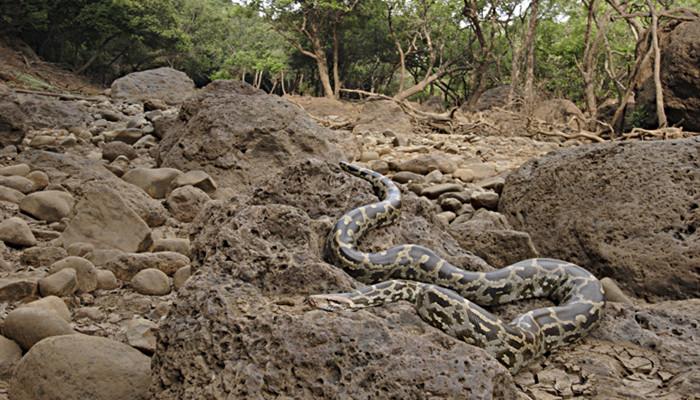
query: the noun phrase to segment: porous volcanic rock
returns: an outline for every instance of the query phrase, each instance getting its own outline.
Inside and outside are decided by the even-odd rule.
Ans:
[[[192,170],[204,170],[222,186],[230,186],[242,193],[253,188],[257,182],[279,173],[283,167],[294,160],[314,157],[334,161],[341,159],[341,154],[334,142],[340,134],[318,126],[307,114],[285,99],[269,95],[245,83],[230,81],[214,81],[183,105],[179,117],[179,122],[165,137],[158,148],[157,155],[161,167],[171,167],[186,172]]]
[[[583,266],[601,278],[608,276],[639,297],[677,299],[697,296],[700,286],[697,263],[700,256],[700,196],[697,189],[700,176],[700,138],[682,140],[594,144],[555,152],[528,162],[508,176],[499,207],[516,230],[527,231],[542,256],[564,259]]]
[[[157,399],[189,399],[207,397],[266,397],[269,393],[294,398],[419,398],[425,396],[465,398],[515,398],[514,385],[506,370],[483,351],[450,337],[422,322],[411,306],[404,303],[364,311],[331,313],[312,309],[304,303],[305,295],[348,290],[358,285],[344,271],[323,261],[322,252],[331,221],[353,207],[376,201],[368,184],[320,161],[308,161],[293,165],[263,184],[248,205],[234,198],[231,202],[214,201],[209,203],[194,221],[192,250],[194,274],[180,290],[172,308],[160,325],[159,340],[153,363],[156,380],[152,391]],[[434,218],[430,203],[407,193],[403,215],[395,225],[370,232],[361,245],[377,249],[400,243],[418,243],[433,247],[451,261],[473,270],[489,269],[483,261],[459,248]]]
[[[661,82],[663,90],[664,106],[669,125],[681,125],[685,130],[700,132],[700,70],[698,66],[700,62],[700,20],[696,19],[692,21],[674,21],[662,26],[659,32],[659,37],[661,52]],[[656,97],[653,73],[653,61],[648,62],[642,65],[642,71],[637,79],[638,90],[635,97],[636,103],[632,112],[636,115],[636,123],[652,127],[657,124],[656,103]]]
[[[167,67],[166,67],[131,73],[114,81],[111,86],[111,94],[112,98],[120,100],[137,101],[144,101],[152,99],[161,100],[169,104],[180,104],[194,93],[195,87],[194,82],[183,72]]]

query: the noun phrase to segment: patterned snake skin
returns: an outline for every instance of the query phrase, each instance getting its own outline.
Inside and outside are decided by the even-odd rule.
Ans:
[[[416,245],[399,245],[377,253],[367,253],[356,249],[356,242],[368,229],[389,224],[398,217],[401,199],[399,188],[389,179],[371,170],[341,162],[342,169],[371,183],[382,201],[354,209],[342,216],[333,229],[327,243],[327,255],[331,262],[343,268],[357,280],[373,285],[348,293],[313,295],[308,298],[312,306],[329,311],[370,307],[401,300],[412,302],[423,320],[450,335],[487,351],[513,373],[534,359],[553,349],[577,341],[594,327],[600,318],[604,302],[604,294],[600,282],[590,273],[581,267],[560,260],[541,258],[526,260],[492,272],[471,272],[455,267],[429,249]],[[507,324],[480,306],[491,306],[536,297],[547,297],[559,305],[528,311]]]

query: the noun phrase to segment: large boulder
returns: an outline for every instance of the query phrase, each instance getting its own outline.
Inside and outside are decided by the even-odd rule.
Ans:
[[[150,359],[139,351],[125,344],[110,339],[79,334],[73,334],[48,338],[35,345],[23,358],[17,366],[9,388],[9,399],[18,400],[89,399],[93,400],[148,399],[148,390],[151,379],[150,370]]]
[[[161,100],[169,104],[180,104],[194,93],[195,89],[194,82],[183,72],[167,67],[166,67],[131,73],[114,81],[111,86],[111,97],[118,100],[137,101],[142,102],[153,99]]]
[[[404,303],[355,312],[328,313],[313,309],[304,303],[305,295],[348,290],[358,285],[344,271],[323,261],[322,250],[332,220],[351,208],[376,200],[368,184],[322,162],[306,162],[292,166],[260,186],[251,202],[210,202],[194,222],[192,250],[194,274],[178,292],[178,296],[167,317],[161,321],[153,367],[156,377],[154,389],[155,399],[236,398],[286,397],[293,398],[420,398],[429,393],[436,398],[515,398],[515,388],[507,371],[484,351],[461,342],[424,323],[410,305]],[[434,248],[452,262],[473,270],[489,269],[483,261],[461,249],[434,219],[430,203],[407,194],[402,217],[396,224],[370,232],[363,243],[372,248],[385,248],[392,243],[418,243]]]
[[[667,24],[660,29],[659,36],[661,52],[661,80],[663,91],[665,109],[669,125],[681,125],[685,130],[700,132],[700,68],[700,39],[700,20],[696,19],[692,21],[674,21]],[[637,79],[637,89],[633,114],[634,123],[652,127],[657,124],[656,113],[656,96],[653,73],[653,59],[642,66],[641,72]]]
[[[391,100],[375,100],[365,103],[353,128],[353,133],[357,134],[370,133],[382,133],[388,130],[401,136],[409,135],[413,133],[413,126],[411,117],[402,110],[401,107]]]
[[[341,158],[341,153],[332,141],[336,141],[336,133],[318,126],[307,114],[285,99],[269,95],[245,83],[236,81],[214,81],[183,105],[178,124],[165,136],[158,149],[157,155],[161,167],[171,167],[186,172],[192,170],[204,170],[222,186],[232,186],[240,193],[251,190],[264,178],[278,174],[284,166],[297,159],[316,158],[336,161]]]
[[[700,198],[697,191],[697,183],[700,179],[700,138],[684,140],[595,144],[557,151],[527,163],[508,176],[501,198],[499,208],[515,229],[528,232],[541,255],[568,260],[589,269],[600,278],[607,276],[614,278],[623,287],[646,299],[665,298],[673,299],[697,297],[700,280],[697,271],[700,254]]]
[[[21,143],[24,138],[26,133],[25,128],[25,122],[28,117],[19,106],[18,101],[14,98],[13,93],[7,86],[0,84],[0,148],[9,145],[17,145]]]

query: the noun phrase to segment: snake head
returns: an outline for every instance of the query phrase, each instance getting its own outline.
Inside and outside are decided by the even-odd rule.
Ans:
[[[326,311],[337,311],[350,309],[354,308],[354,303],[348,298],[342,295],[334,294],[323,294],[321,295],[312,295],[307,298],[307,302],[313,307]]]

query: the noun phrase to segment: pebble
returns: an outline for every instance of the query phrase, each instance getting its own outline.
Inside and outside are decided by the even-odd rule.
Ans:
[[[614,280],[608,277],[606,277],[601,279],[601,283],[605,294],[606,301],[622,303],[627,304],[633,304],[632,300],[622,291]]]
[[[191,275],[191,266],[188,265],[177,270],[173,276],[173,284],[176,289],[179,289],[184,286],[187,281]]]
[[[81,257],[85,256],[94,250],[94,245],[90,243],[82,242],[76,242],[72,243],[65,248],[69,256],[76,256]]]
[[[16,217],[12,217],[0,222],[0,239],[7,244],[15,246],[24,247],[33,246],[37,244],[37,240],[28,225],[27,222],[20,218]]]
[[[441,210],[455,212],[457,211],[462,207],[463,203],[459,200],[455,198],[449,197],[445,197],[438,201],[441,207],[443,209]]]
[[[34,183],[29,179],[25,177],[21,176],[0,176],[0,186],[5,186],[16,190],[24,194],[28,194],[34,190]]]
[[[502,191],[505,184],[505,178],[498,176],[482,180],[476,183],[477,186],[483,189],[492,190],[500,195]]]
[[[97,269],[97,277],[98,289],[106,290],[110,290],[115,289],[119,287],[119,283],[116,277],[112,271],[101,269]]]
[[[34,297],[38,291],[38,279],[35,279],[23,277],[9,277],[7,278],[0,278],[0,302],[6,303],[17,302],[30,297]]]
[[[122,179],[127,182],[135,185],[139,187],[152,197],[156,199],[160,199],[165,198],[169,190],[171,182],[178,176],[183,173],[179,170],[171,168],[143,168],[139,167],[130,170],[123,175]]]
[[[52,264],[49,269],[49,273],[54,273],[68,268],[75,270],[77,277],[77,290],[84,293],[88,293],[96,290],[98,286],[97,277],[97,271],[92,262],[84,258],[76,256],[69,256]]]
[[[41,247],[36,246],[24,250],[20,257],[20,262],[24,264],[36,267],[40,267],[50,265],[61,259],[69,256],[64,248],[55,246]]]
[[[202,190],[191,186],[184,186],[173,190],[167,198],[166,205],[176,219],[182,222],[189,222],[193,221],[199,212],[207,202],[212,199]]]
[[[175,177],[170,184],[170,191],[180,187],[189,186],[193,186],[211,195],[217,190],[217,184],[206,172],[198,170],[192,170]]]
[[[129,345],[149,355],[153,354],[156,349],[156,333],[158,329],[158,325],[152,321],[142,318],[136,318],[126,322],[125,324],[127,341]]]
[[[0,167],[0,176],[26,176],[32,169],[26,164],[22,163],[8,166]]]
[[[75,202],[71,194],[63,191],[48,190],[33,193],[24,197],[20,203],[20,210],[30,215],[39,220],[50,222],[54,222],[59,221],[69,215],[73,207]]]
[[[135,159],[138,155],[135,149],[130,145],[126,143],[118,141],[106,143],[102,146],[102,158],[110,162],[114,161],[117,157],[121,156],[125,156],[129,160]]]
[[[379,156],[378,152],[374,151],[364,151],[361,153],[360,160],[358,161],[364,162],[368,162],[374,160],[378,160],[380,156]]]
[[[23,350],[28,350],[36,343],[48,337],[75,333],[68,322],[60,316],[54,312],[43,309],[35,308],[17,308],[8,314],[4,321],[3,328],[3,334],[8,338],[13,340],[18,343]]]
[[[4,186],[0,186],[0,201],[4,201],[16,204],[19,204],[25,196],[22,192],[12,188]]]
[[[190,258],[190,240],[181,238],[165,238],[163,239],[157,239],[155,240],[151,249],[154,252],[170,251],[179,253],[184,255]]]
[[[499,195],[494,192],[478,192],[473,194],[471,198],[471,202],[472,206],[476,209],[483,208],[490,210],[497,210],[498,206],[499,199]]]
[[[398,183],[406,184],[410,182],[415,182],[420,183],[424,182],[425,178],[424,176],[419,174],[407,171],[400,171],[393,175],[392,180]]]
[[[62,297],[73,295],[78,287],[78,280],[76,271],[72,269],[64,269],[39,280],[38,284],[39,286],[39,291],[42,296],[50,296],[52,295]]]
[[[48,176],[44,171],[35,170],[26,175],[26,178],[32,181],[34,186],[33,187],[33,191],[44,190],[49,185],[50,181]]]
[[[167,275],[158,269],[148,268],[137,273],[131,280],[131,285],[137,293],[147,295],[165,295],[171,292],[169,279]]]
[[[0,378],[7,378],[12,372],[12,370],[17,362],[22,358],[22,350],[16,342],[0,335]]]
[[[460,192],[463,188],[460,184],[454,183],[445,183],[426,187],[419,193],[423,196],[425,196],[431,199],[437,199],[441,194],[449,192]]]
[[[71,320],[71,313],[68,307],[64,301],[60,298],[56,296],[51,295],[19,306],[18,308],[31,308],[40,309],[48,311],[53,312],[68,322],[72,321]]]
[[[437,218],[446,225],[447,225],[456,218],[456,214],[453,212],[449,211],[445,211],[437,214]]]
[[[120,141],[125,143],[131,145],[135,143],[142,137],[144,133],[140,129],[132,128],[126,128],[105,132],[103,134],[105,141]]]

